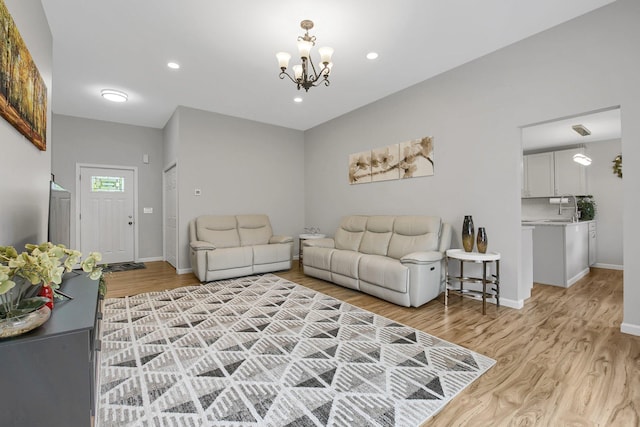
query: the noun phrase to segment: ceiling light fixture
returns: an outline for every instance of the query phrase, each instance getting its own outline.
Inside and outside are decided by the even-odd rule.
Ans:
[[[576,153],[578,154],[573,155],[573,161],[578,163],[584,166],[589,166],[592,162],[591,158],[581,153]],[[572,125],[572,129],[579,134],[584,137],[591,135],[591,131],[581,124]]]
[[[573,156],[573,161],[574,161],[584,166],[588,166],[592,163],[592,159],[585,155],[580,153],[578,153]]]
[[[299,103],[300,103],[304,100],[300,97],[296,97],[295,99],[294,97],[294,102]]]
[[[586,136],[591,135],[591,131],[581,124],[576,124],[578,125],[573,125],[572,128],[573,130],[582,136]]]
[[[180,67],[180,65],[178,63],[174,62],[170,62],[166,64],[168,65],[167,66],[172,69],[179,69]]]
[[[375,52],[368,52],[366,56],[367,59],[372,60],[377,59],[379,55]]]
[[[330,86],[330,82],[328,78],[332,68],[331,57],[334,51],[331,47],[323,47],[318,49],[321,59],[322,68],[318,72],[311,59],[310,52],[316,41],[315,36],[309,36],[308,31],[313,28],[314,24],[311,20],[303,20],[300,25],[305,31],[304,35],[298,37],[298,48],[302,63],[293,66],[294,78],[287,71],[288,66],[291,55],[286,52],[280,52],[276,54],[281,71],[279,75],[280,79],[287,77],[296,85],[298,90],[304,88],[307,92],[312,87],[319,86],[322,82],[326,86]]]
[[[112,89],[103,89],[101,92],[101,96],[106,99],[113,102],[126,102],[128,99],[128,95],[124,92]]]

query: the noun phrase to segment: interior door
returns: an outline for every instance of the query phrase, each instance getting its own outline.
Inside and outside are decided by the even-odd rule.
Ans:
[[[102,262],[109,264],[134,261],[134,171],[126,169],[87,167],[80,167],[80,174],[80,251],[85,254],[96,250],[102,254]]]
[[[177,181],[177,168],[175,164],[165,172],[164,186],[165,186],[164,192],[165,208],[164,216],[165,238],[165,260],[177,269]]]

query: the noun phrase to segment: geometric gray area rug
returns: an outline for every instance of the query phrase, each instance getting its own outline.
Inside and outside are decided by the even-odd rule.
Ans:
[[[266,274],[120,298],[105,299],[103,312],[96,421],[98,427],[135,426],[417,426],[438,412],[457,394],[491,367],[495,360],[271,274]]]

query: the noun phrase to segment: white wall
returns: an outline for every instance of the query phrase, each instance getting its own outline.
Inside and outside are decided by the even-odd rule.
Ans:
[[[263,213],[269,215],[274,233],[295,236],[304,230],[304,149],[303,132],[185,107],[180,107],[170,122],[173,129],[178,128],[178,208],[179,270],[191,268],[188,253],[188,222],[201,214],[242,214]],[[173,144],[171,136],[165,135],[165,144]],[[196,188],[202,189],[202,196],[193,195]]]
[[[305,217],[307,223],[318,225],[324,230],[334,229],[342,216],[355,213],[422,213],[439,215],[455,226],[454,246],[460,246],[460,229],[464,215],[472,214],[477,226],[485,226],[489,236],[489,249],[502,252],[502,296],[515,304],[527,295],[524,283],[519,283],[520,245],[521,126],[618,105],[622,105],[623,146],[625,166],[624,192],[625,196],[624,219],[628,225],[640,206],[640,198],[633,196],[632,186],[638,187],[638,168],[631,166],[640,163],[640,144],[631,143],[640,139],[640,75],[636,71],[640,66],[640,58],[636,44],[640,37],[640,1],[619,0],[610,5],[491,54],[305,132]],[[426,135],[433,135],[435,147],[435,177],[351,186],[347,180],[347,158],[348,154]],[[624,329],[640,331],[640,288],[626,280],[624,288]],[[640,250],[634,247],[640,237],[640,230],[630,227],[625,232],[624,253],[627,277],[638,277],[640,265],[631,265]]]
[[[51,135],[52,58],[52,38],[40,0],[5,0],[6,5],[48,89],[47,124],[47,151],[40,151],[36,147],[3,118],[0,118],[0,152],[2,156],[0,173],[0,245],[13,245],[19,250],[23,250],[24,243],[39,243],[47,240],[48,207],[51,151],[52,144]]]
[[[605,141],[607,142],[586,144],[587,154],[593,161],[588,170],[587,177],[587,187],[597,203],[597,212],[596,216],[597,224],[597,262],[596,267],[615,268],[623,268],[623,237],[625,229],[623,223],[623,180],[613,174],[613,160],[615,156],[621,153],[622,145],[620,140]],[[633,229],[633,224],[627,224],[627,229]]]
[[[52,156],[52,171],[57,182],[72,193],[72,209],[71,242],[75,242],[76,221],[77,215],[75,211],[77,194],[75,173],[77,163],[138,167],[138,259],[157,259],[163,256],[162,235],[162,171],[164,162],[162,130],[157,129],[54,114],[52,134],[55,144]],[[153,214],[143,214],[143,207],[153,207]],[[143,163],[143,154],[149,154],[149,164]]]

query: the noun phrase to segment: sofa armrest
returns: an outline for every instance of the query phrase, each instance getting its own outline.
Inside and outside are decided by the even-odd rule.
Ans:
[[[274,235],[269,239],[269,243],[271,244],[282,243],[289,243],[293,242],[293,238],[290,236]]]
[[[427,264],[435,262],[440,261],[444,258],[444,253],[437,251],[426,251],[422,252],[414,252],[406,255],[401,258],[400,261],[403,264]]]
[[[307,239],[303,240],[303,246],[306,247],[316,247],[331,248],[335,248],[335,243],[333,238],[321,238],[315,239]]]
[[[203,241],[192,241],[190,244],[191,249],[195,251],[215,250],[217,248],[212,243]]]

